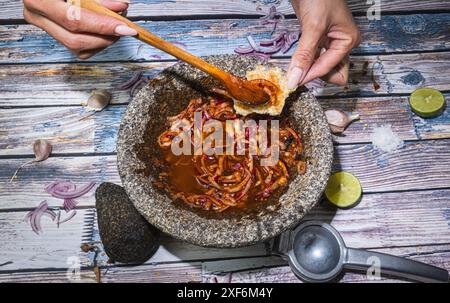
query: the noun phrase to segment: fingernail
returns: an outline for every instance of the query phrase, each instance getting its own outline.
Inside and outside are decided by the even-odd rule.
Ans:
[[[114,0],[117,2],[121,2],[129,4],[131,3],[131,0]]]
[[[119,25],[115,28],[115,32],[117,35],[124,36],[134,36],[138,34],[136,30],[129,27],[125,25]]]
[[[297,67],[293,67],[289,72],[288,76],[287,87],[290,91],[291,90],[295,89],[298,85],[303,74],[303,70],[301,68]]]

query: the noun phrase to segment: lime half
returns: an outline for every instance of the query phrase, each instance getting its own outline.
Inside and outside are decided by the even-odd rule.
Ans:
[[[436,89],[430,88],[419,88],[414,91],[409,97],[409,101],[412,111],[418,115],[425,118],[435,116],[439,114],[445,105],[445,99],[442,93]]]
[[[328,201],[340,208],[347,208],[352,206],[358,202],[360,198],[362,193],[362,189],[358,178],[351,174],[347,172],[341,171],[342,172],[337,172],[331,175],[328,182],[327,186],[325,190],[325,195]]]

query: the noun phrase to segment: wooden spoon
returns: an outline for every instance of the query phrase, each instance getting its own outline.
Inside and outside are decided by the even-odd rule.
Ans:
[[[104,7],[92,0],[69,0],[68,2],[73,5],[78,5],[93,12],[113,17],[123,22],[128,26],[136,30],[139,34],[134,37],[173,56],[192,65],[216,78],[222,82],[232,97],[240,101],[249,105],[259,105],[267,103],[270,99],[269,95],[264,91],[268,89],[273,91],[274,84],[266,80],[246,80],[242,78],[234,76],[194,55],[172,44],[153,34],[124,17]]]

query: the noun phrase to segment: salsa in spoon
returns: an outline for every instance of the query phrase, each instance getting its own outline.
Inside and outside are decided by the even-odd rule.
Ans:
[[[68,2],[73,5],[79,5],[83,8],[99,14],[106,15],[117,19],[123,22],[128,26],[136,30],[139,33],[134,37],[177,58],[190,64],[209,74],[223,83],[228,92],[233,98],[251,106],[255,106],[265,104],[270,101],[270,96],[266,93],[265,88],[273,90],[274,84],[266,80],[247,80],[243,78],[234,76],[196,56],[155,35],[124,17],[100,5],[94,0],[69,0]]]

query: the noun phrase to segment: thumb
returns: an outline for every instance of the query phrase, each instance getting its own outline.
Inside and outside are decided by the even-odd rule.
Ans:
[[[298,45],[292,57],[290,65],[288,69],[288,76],[287,88],[291,90],[295,89],[298,85],[303,80],[314,61],[322,35],[322,32],[315,29],[309,30],[305,28],[302,32]]]

